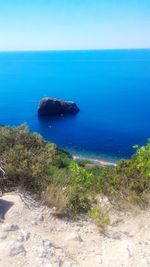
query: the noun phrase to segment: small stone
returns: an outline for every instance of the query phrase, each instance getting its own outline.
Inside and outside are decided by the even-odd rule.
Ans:
[[[24,237],[26,241],[30,238],[30,233],[28,232],[26,233],[25,233]]]
[[[114,232],[112,235],[112,239],[119,240],[121,239],[121,234],[118,232]]]
[[[36,218],[38,220],[36,221],[43,222],[44,221],[44,217],[43,214],[38,214]]]
[[[5,224],[3,224],[2,228],[4,232],[13,231],[17,231],[19,228],[19,226],[15,224],[7,223]]]
[[[9,256],[11,256],[12,257],[22,253],[25,255],[26,253],[26,251],[23,245],[21,244],[23,243],[18,242],[14,242],[10,247],[9,252]]]

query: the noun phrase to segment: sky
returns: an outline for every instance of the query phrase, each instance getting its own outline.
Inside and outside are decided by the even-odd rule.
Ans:
[[[150,0],[0,0],[0,51],[37,50],[71,50],[94,49],[150,48]]]

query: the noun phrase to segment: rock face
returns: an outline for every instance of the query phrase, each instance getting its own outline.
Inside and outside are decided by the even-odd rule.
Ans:
[[[75,102],[69,101],[65,101],[61,99],[51,98],[47,98],[49,97],[45,98],[44,98],[40,101],[38,109],[38,114],[41,116],[49,116],[65,114],[75,114],[80,111],[79,110],[79,109]]]

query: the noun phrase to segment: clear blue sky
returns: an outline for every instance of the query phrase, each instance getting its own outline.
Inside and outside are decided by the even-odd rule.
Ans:
[[[39,50],[84,49],[102,49],[125,48],[150,48],[150,0],[0,0],[0,50]]]

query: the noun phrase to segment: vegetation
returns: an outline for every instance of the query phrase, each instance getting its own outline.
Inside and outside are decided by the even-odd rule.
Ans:
[[[101,228],[103,229],[101,230],[105,230],[110,221],[109,216],[107,210],[108,209],[102,209],[102,207],[94,207],[88,212],[90,213],[88,213],[91,218],[95,220],[96,224]]]
[[[16,128],[4,127],[0,127],[0,158],[1,166],[5,171],[5,175],[4,179],[1,179],[1,187],[3,191],[8,190],[14,187],[18,187],[34,191],[39,192],[45,188],[50,181],[52,175],[49,174],[49,168],[51,167],[57,166],[57,168],[63,168],[68,163],[64,161],[69,159],[69,155],[65,152],[56,148],[54,144],[47,142],[39,135],[34,133],[30,134],[27,127],[24,125]]]
[[[122,199],[135,202],[139,205],[145,205],[149,202],[150,184],[150,139],[146,146],[140,147],[136,146],[136,151],[130,160],[121,160],[116,167],[111,166],[103,167],[93,165],[92,169],[85,167],[90,164],[89,161],[80,160],[74,161],[69,153],[59,149],[53,144],[44,140],[41,136],[35,133],[30,134],[26,125],[22,125],[19,127],[0,127],[0,189],[4,192],[17,188],[21,190],[27,190],[36,194],[48,204],[57,208],[58,213],[65,213],[75,217],[82,213],[89,214],[102,228],[109,223],[109,218],[107,212],[103,210],[99,203],[97,196],[105,195],[110,201],[115,203]]]

